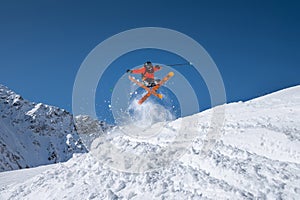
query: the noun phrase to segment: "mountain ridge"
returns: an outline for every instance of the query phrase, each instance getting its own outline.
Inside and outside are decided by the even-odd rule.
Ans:
[[[19,169],[32,167],[66,161],[71,158],[73,153],[83,153],[87,152],[86,148],[82,144],[79,136],[75,129],[73,121],[73,116],[65,110],[53,106],[49,106],[41,103],[33,103],[23,99],[21,96],[10,90],[6,86],[0,85],[0,150],[1,154],[0,161],[0,171]]]

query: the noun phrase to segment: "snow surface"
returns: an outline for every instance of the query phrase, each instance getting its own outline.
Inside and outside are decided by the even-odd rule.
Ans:
[[[170,122],[158,123],[152,126],[159,131],[152,136],[147,133],[147,137],[140,137],[144,134],[132,125],[117,127],[93,141],[90,152],[85,154],[74,154],[72,159],[64,163],[59,163],[51,166],[40,174],[40,167],[26,170],[9,172],[10,175],[0,173],[0,199],[285,199],[300,199],[300,86],[296,86],[259,98],[246,102],[238,102],[216,107],[198,114]],[[214,114],[225,109],[224,125],[220,128],[220,132],[213,137],[209,135],[214,128]],[[188,141],[189,137],[177,139],[178,131],[187,135],[195,135],[192,141]],[[185,154],[176,155],[177,151],[165,151],[168,146],[173,150],[179,150],[185,146]],[[137,168],[136,164],[141,164],[142,168]],[[162,166],[160,161],[167,161]],[[113,154],[117,151],[121,156]],[[167,152],[167,156],[159,156]],[[213,145],[205,145],[212,142],[214,141]],[[131,173],[136,169],[136,173]]]
[[[73,153],[83,153],[87,152],[86,148],[81,144],[79,136],[75,130],[75,128],[72,115],[66,111],[55,107],[42,104],[35,104],[23,99],[21,96],[16,94],[4,86],[0,85],[0,167],[0,171],[4,171],[18,169],[26,168],[65,161],[71,158]]]

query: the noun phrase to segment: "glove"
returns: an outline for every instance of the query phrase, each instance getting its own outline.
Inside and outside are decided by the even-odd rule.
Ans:
[[[161,67],[159,65],[155,65],[155,68],[160,69]]]
[[[128,73],[132,73],[132,70],[128,69],[125,71]]]

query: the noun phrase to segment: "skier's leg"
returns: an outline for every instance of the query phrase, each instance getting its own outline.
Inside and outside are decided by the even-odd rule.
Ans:
[[[144,80],[143,83],[146,87],[150,87],[148,86],[150,85],[148,81]]]
[[[143,81],[145,85],[145,86],[150,87],[152,87],[156,85],[154,81],[154,79],[148,78]]]

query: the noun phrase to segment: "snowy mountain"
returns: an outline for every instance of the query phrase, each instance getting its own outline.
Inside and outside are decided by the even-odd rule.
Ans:
[[[55,107],[42,104],[31,103],[4,86],[0,85],[0,167],[0,171],[3,171],[33,167],[66,161],[71,158],[74,153],[83,153],[88,152],[82,144],[81,144],[79,136],[75,130],[72,115],[66,111]]]
[[[114,128],[93,141],[90,152],[85,154],[74,154],[73,158],[66,162],[48,166],[0,173],[0,199],[145,199],[300,199],[300,85],[246,102],[240,102],[224,105],[187,117],[168,122],[152,124],[152,130],[157,130],[157,134],[151,135],[146,128],[142,130],[131,125]],[[225,111],[224,124],[216,130],[214,118],[222,115],[222,111]],[[176,154],[184,148],[184,154]],[[184,137],[175,136],[182,133]],[[189,138],[190,134],[196,137]],[[167,156],[161,156],[167,152]]]
[[[94,139],[104,134],[108,131],[113,128],[113,126],[108,124],[103,121],[101,121],[94,119],[89,116],[85,115],[77,115],[79,116],[75,116],[75,120],[76,130],[79,134],[83,144],[89,149]]]

